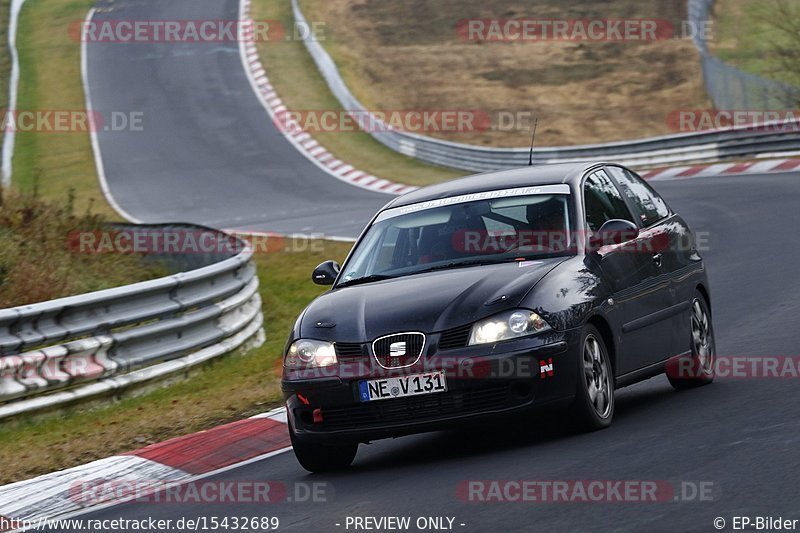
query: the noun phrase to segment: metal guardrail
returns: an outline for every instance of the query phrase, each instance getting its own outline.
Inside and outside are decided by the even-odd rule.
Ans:
[[[125,226],[128,232],[162,232],[191,231],[212,232],[217,242],[235,242],[229,251],[223,245],[208,254],[162,254],[155,258],[186,270],[167,277],[116,288],[25,306],[0,310],[0,403],[0,419],[7,417],[119,392],[131,386],[186,372],[191,367],[244,346],[263,343],[263,318],[255,266],[251,261],[252,251],[245,242],[219,231],[191,225],[162,225],[158,226]]]
[[[786,126],[785,132],[746,128],[662,136],[637,140],[567,147],[536,148],[535,159],[537,163],[571,162],[593,160],[611,160],[634,167],[649,167],[688,163],[698,163],[771,154],[786,154],[800,151],[800,135],[796,134],[797,128]],[[307,49],[334,95],[345,110],[354,112],[354,119],[363,122],[368,121],[374,126],[368,129],[375,139],[394,151],[437,165],[473,171],[485,171],[523,166],[528,162],[528,148],[489,148],[441,140],[426,136],[395,130],[370,113],[350,91],[340,74],[333,59],[315,38],[304,39]],[[292,0],[294,17],[299,26],[310,28],[296,0]],[[299,124],[289,124],[289,128],[300,128]]]

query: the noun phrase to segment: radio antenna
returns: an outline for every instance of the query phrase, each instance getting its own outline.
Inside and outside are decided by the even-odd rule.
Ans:
[[[536,133],[538,124],[538,116],[535,120],[531,141],[530,151],[529,156],[529,166],[533,166],[533,158],[535,142]]]

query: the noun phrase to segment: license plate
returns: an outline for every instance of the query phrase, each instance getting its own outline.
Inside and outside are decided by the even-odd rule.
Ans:
[[[363,381],[359,382],[359,393],[360,401],[364,402],[430,394],[447,391],[446,377],[443,371],[436,372]]]

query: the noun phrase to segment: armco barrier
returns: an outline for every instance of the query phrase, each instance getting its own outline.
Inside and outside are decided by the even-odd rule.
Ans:
[[[787,126],[782,132],[746,128],[662,136],[638,140],[578,146],[536,148],[535,159],[537,163],[547,163],[598,160],[611,160],[634,167],[648,167],[717,161],[736,158],[788,155],[800,153],[800,136],[797,132],[800,127],[800,120],[791,127]],[[523,166],[528,163],[528,148],[489,148],[451,142],[417,134],[393,130],[374,116],[370,119],[375,126],[370,129],[370,135],[394,151],[437,165],[473,171],[485,171]],[[307,38],[305,45],[332,92],[345,110],[356,112],[355,120],[367,121],[368,111],[350,91],[341,76],[332,58],[316,39]],[[310,28],[296,0],[292,0],[294,16],[299,27]]]
[[[212,232],[216,240],[236,243],[232,250],[207,253],[161,254],[154,258],[184,271],[167,277],[116,288],[15,308],[0,310],[0,403],[0,419],[16,415],[119,392],[131,386],[183,373],[195,365],[245,346],[263,343],[263,319],[255,267],[251,261],[252,251],[243,241],[219,231],[188,225],[161,225],[157,226],[123,226],[127,232]]]

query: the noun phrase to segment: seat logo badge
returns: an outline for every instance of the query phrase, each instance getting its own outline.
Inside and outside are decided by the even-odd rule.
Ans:
[[[547,361],[543,360],[539,360],[540,368],[540,378],[544,380],[547,376],[552,377],[554,374],[554,370],[553,359],[549,358]]]
[[[406,355],[407,346],[406,342],[398,342],[390,344],[389,348],[390,352],[390,357],[400,357]]]

